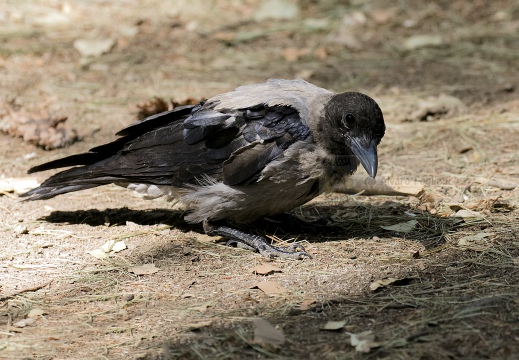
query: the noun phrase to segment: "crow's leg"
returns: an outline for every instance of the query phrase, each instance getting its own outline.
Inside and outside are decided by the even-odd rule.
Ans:
[[[312,258],[312,256],[306,252],[303,246],[297,243],[285,248],[278,247],[268,244],[266,240],[262,237],[250,234],[225,226],[221,226],[212,224],[207,220],[203,222],[204,231],[209,235],[212,236],[216,235],[229,238],[227,245],[235,245],[242,248],[258,252],[263,256],[269,258],[278,257],[288,259],[301,259],[305,257]]]

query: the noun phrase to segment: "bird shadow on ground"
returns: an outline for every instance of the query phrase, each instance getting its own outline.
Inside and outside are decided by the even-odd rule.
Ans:
[[[419,242],[427,248],[435,247],[444,243],[446,234],[454,229],[459,222],[457,218],[448,218],[436,216],[397,202],[387,202],[383,204],[363,204],[353,207],[345,207],[341,205],[305,205],[288,214],[282,214],[254,221],[250,224],[242,224],[234,226],[244,231],[262,236],[273,235],[282,240],[295,239],[299,241],[305,240],[311,243],[350,240],[357,238],[391,238],[397,236],[404,237],[408,240]],[[92,226],[123,226],[130,222],[142,225],[150,225],[163,224],[184,232],[204,233],[201,224],[190,224],[184,220],[185,211],[166,209],[158,209],[136,210],[123,207],[100,210],[95,209],[68,211],[56,211],[40,219],[52,223],[85,224]],[[410,222],[413,228],[408,231],[394,231],[382,228]]]

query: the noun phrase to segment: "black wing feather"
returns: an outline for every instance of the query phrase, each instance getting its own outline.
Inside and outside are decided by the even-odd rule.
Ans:
[[[152,116],[127,127],[117,133],[121,138],[110,143],[93,148],[89,152],[72,156],[37,166],[28,171],[33,172],[68,166],[82,165],[58,173],[48,179],[39,187],[23,195],[35,199],[49,198],[61,194],[110,183],[142,183],[182,187],[198,184],[200,180],[208,176],[229,185],[243,185],[256,181],[265,167],[272,161],[282,155],[284,150],[295,142],[306,139],[310,134],[310,130],[301,120],[298,112],[289,106],[277,106],[271,107],[260,105],[251,108],[229,111],[217,111],[210,107],[204,107],[202,103],[194,106],[186,106]]]

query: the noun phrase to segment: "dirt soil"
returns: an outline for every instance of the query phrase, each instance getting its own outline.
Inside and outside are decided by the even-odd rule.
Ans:
[[[142,199],[121,188],[110,186],[61,196],[47,201],[23,202],[6,190],[0,200],[0,358],[5,359],[443,359],[513,359],[519,355],[519,177],[519,7],[516,1],[326,1],[300,0],[293,15],[285,1],[276,1],[286,19],[259,19],[263,2],[255,0],[175,1],[142,0],[110,1],[7,0],[0,3],[0,103],[16,110],[67,118],[82,140],[64,148],[48,151],[15,137],[0,133],[0,178],[34,178],[41,182],[52,173],[26,175],[28,167],[76,153],[114,139],[118,130],[136,119],[137,106],[157,97],[179,101],[209,97],[242,84],[260,82],[268,78],[301,78],[335,91],[362,91],[376,98],[384,113],[388,130],[379,148],[380,177],[405,185],[414,180],[426,185],[420,196],[323,195],[294,212],[298,217],[328,225],[300,229],[278,219],[252,225],[254,233],[270,235],[275,241],[301,241],[314,258],[301,261],[266,260],[257,254],[225,246],[225,240],[204,235],[200,226],[185,224],[180,205]],[[108,48],[88,57],[77,39],[103,40]],[[126,249],[108,254],[100,249],[108,240],[124,241]],[[280,269],[269,275],[259,275],[251,269],[264,263]],[[268,281],[277,284],[278,291],[263,290]]]

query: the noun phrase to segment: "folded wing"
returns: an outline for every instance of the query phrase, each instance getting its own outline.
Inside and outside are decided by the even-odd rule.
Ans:
[[[282,156],[285,150],[295,142],[307,140],[310,135],[310,130],[306,124],[302,122],[299,111],[290,106],[273,106],[258,104],[246,108],[215,110],[215,104],[203,102],[197,105],[183,107],[152,116],[129,126],[117,133],[121,137],[110,143],[96,147],[85,153],[70,156],[34,167],[28,172],[34,172],[63,167],[77,166],[56,174],[45,181],[41,186],[22,195],[32,200],[50,198],[60,194],[94,187],[111,183],[127,184],[136,183],[184,187],[200,184],[201,180],[209,177],[229,185],[238,185],[249,184],[259,179],[262,171],[270,162]]]

